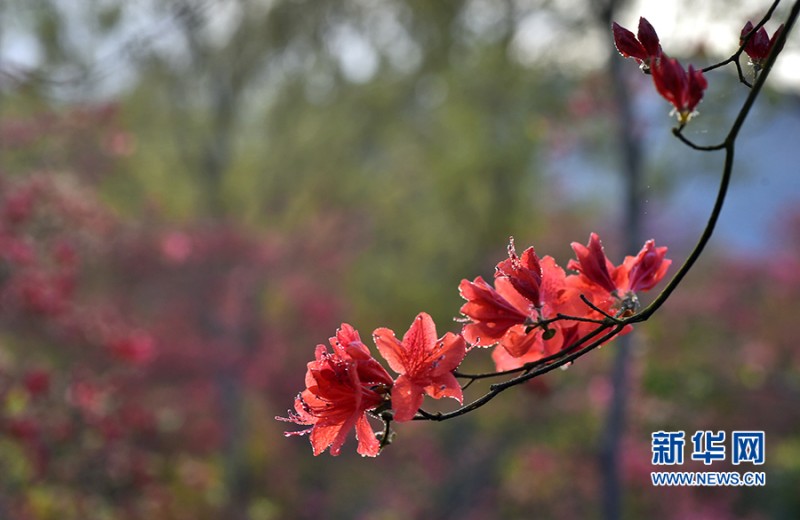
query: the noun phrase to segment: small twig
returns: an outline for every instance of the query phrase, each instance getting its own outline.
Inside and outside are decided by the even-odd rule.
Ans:
[[[576,341],[568,347],[548,356],[543,357],[535,361],[528,362],[521,366],[516,368],[503,371],[499,371],[475,374],[468,374],[457,371],[453,371],[454,377],[473,380],[461,388],[464,389],[475,380],[492,378],[528,372],[539,366],[547,364],[556,360],[573,351],[584,343],[612,325],[603,321],[598,328]]]
[[[392,413],[385,412],[380,415],[380,419],[384,422],[384,429],[380,437],[379,448],[381,450],[387,446],[392,443],[393,434],[390,427],[393,417]]]
[[[702,151],[714,151],[721,150],[725,148],[725,144],[724,142],[717,145],[713,145],[707,146],[698,145],[691,141],[683,135],[682,131],[683,127],[677,127],[672,130],[673,135],[686,145],[695,150]]]
[[[503,382],[491,385],[489,391],[481,397],[470,403],[450,412],[433,414],[420,409],[413,420],[419,420],[442,421],[452,419],[471,412],[483,406],[507,389],[519,385],[569,363],[598,347],[614,337],[623,329],[625,325],[616,325],[613,329],[598,339],[571,354],[564,356],[552,363],[541,366],[536,369]],[[593,334],[597,335],[597,331],[605,328],[600,327],[596,330],[575,343],[579,344]]]
[[[594,304],[583,294],[581,294],[580,298],[587,306],[603,315],[607,320],[611,320],[614,323],[620,323],[620,320],[616,317],[609,314],[605,311]]]

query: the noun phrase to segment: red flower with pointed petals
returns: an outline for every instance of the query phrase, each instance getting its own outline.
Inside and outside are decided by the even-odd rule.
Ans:
[[[589,241],[586,246],[576,242],[572,242],[571,246],[576,255],[577,260],[570,260],[566,268],[579,272],[582,277],[588,282],[601,288],[608,292],[613,294],[618,288],[613,276],[616,272],[616,269],[611,262],[605,255],[601,241],[596,233],[591,233]]]
[[[652,64],[660,58],[662,54],[659,38],[653,26],[644,18],[640,16],[638,30],[638,38],[629,30],[621,26],[615,22],[612,25],[612,29],[615,45],[619,53],[624,57],[630,57],[635,59],[642,67],[644,71],[648,71]]]
[[[592,288],[601,290],[616,297],[629,292],[647,291],[653,288],[665,275],[668,268],[671,264],[671,260],[665,258],[667,247],[656,247],[654,240],[648,240],[638,254],[634,257],[630,256],[626,257],[622,264],[615,267],[611,261],[606,257],[600,240],[596,233],[591,233],[589,242],[586,246],[576,243],[571,244],[578,260],[570,260],[567,268],[580,272],[580,277],[577,286],[590,292]],[[600,307],[605,307],[601,302]]]
[[[380,444],[367,419],[366,412],[384,403],[392,383],[390,375],[370,354],[368,349],[361,341],[357,331],[347,324],[343,324],[334,337],[329,339],[334,352],[329,352],[325,345],[318,345],[315,352],[315,360],[308,363],[305,381],[307,387],[295,400],[295,411],[290,413],[288,418],[275,417],[279,420],[309,426],[305,431],[285,432],[287,436],[309,433],[314,455],[319,455],[329,447],[331,455],[338,455],[350,431],[355,428],[358,441],[358,453],[364,456],[376,456],[379,452]]]
[[[497,264],[495,277],[503,276],[507,278],[516,291],[530,301],[535,306],[539,308],[542,304],[540,287],[542,283],[542,267],[533,247],[527,248],[519,258],[516,253],[512,236],[508,248],[509,258]]]
[[[531,304],[523,299],[513,288],[510,282],[505,278],[496,278],[495,283],[497,290],[479,276],[472,282],[463,279],[458,287],[461,295],[467,302],[461,307],[460,312],[471,320],[464,328],[462,333],[467,341],[471,344],[479,346],[489,346],[499,341],[504,335],[508,329],[516,325],[526,323],[529,319],[529,313],[527,309]],[[516,300],[516,305],[509,300]]]
[[[568,286],[564,270],[549,256],[539,259],[532,248],[528,248],[520,258],[516,255],[512,241],[509,247],[509,258],[499,263],[496,270],[494,288],[479,277],[474,282],[462,281],[460,288],[462,297],[468,300],[461,308],[461,313],[470,320],[464,326],[462,333],[467,342],[477,346],[490,346],[496,344],[507,351],[510,356],[517,358],[530,355],[541,357],[544,353],[561,347],[550,341],[562,325],[559,321],[549,326],[545,336],[545,329],[537,324],[560,313],[571,315],[585,315],[587,308],[580,301],[576,304],[579,292]]]
[[[467,300],[459,312],[471,319],[462,332],[466,340],[471,344],[481,346],[489,346],[501,341],[511,328],[520,326],[524,329],[535,323],[546,305],[560,298],[559,294],[560,287],[554,287],[554,281],[563,278],[563,273],[551,260],[543,261],[536,254],[533,247],[527,248],[521,256],[517,256],[512,236],[508,248],[509,258],[498,263],[495,270],[495,284],[494,288],[478,276],[473,283],[463,279],[459,288],[462,297]],[[543,266],[547,267],[546,274]]]
[[[652,75],[657,91],[674,106],[680,125],[686,124],[695,113],[695,108],[703,97],[704,91],[707,87],[707,82],[701,70],[695,70],[691,64],[686,72],[676,59],[670,58],[665,55],[652,67]]]
[[[744,47],[744,51],[750,58],[752,63],[757,66],[761,66],[769,55],[783,29],[783,23],[775,32],[770,39],[764,27],[759,28],[749,39]],[[754,26],[749,20],[742,30],[740,38],[740,45],[742,45],[746,36],[752,32]]]
[[[412,419],[421,405],[425,394],[437,399],[451,397],[463,403],[462,389],[452,372],[461,362],[466,354],[466,344],[463,337],[449,332],[438,339],[434,322],[428,314],[420,312],[400,342],[392,330],[385,328],[376,329],[372,334],[378,350],[394,371],[400,374],[391,390],[392,407],[395,411],[394,419],[398,421],[407,421]]]
[[[653,239],[647,241],[640,252],[634,257],[627,257],[623,263],[623,268],[627,274],[627,289],[634,292],[643,291],[648,291],[658,284],[665,275],[672,261],[665,258],[667,247],[656,247]]]

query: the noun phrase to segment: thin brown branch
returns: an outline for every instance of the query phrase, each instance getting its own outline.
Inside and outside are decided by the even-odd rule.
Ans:
[[[442,421],[452,419],[469,413],[485,405],[505,390],[521,384],[568,364],[598,347],[614,337],[622,331],[624,325],[616,325],[607,333],[584,347],[553,362],[503,382],[491,385],[488,392],[476,400],[453,411],[445,413],[431,413],[420,409],[414,420]],[[585,340],[586,336],[575,343],[579,344]],[[595,332],[602,330],[608,327],[599,327]]]

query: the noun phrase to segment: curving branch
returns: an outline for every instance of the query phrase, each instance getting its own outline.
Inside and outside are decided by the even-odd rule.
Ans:
[[[563,366],[567,365],[617,336],[629,325],[646,321],[664,304],[699,259],[714,231],[723,207],[732,176],[736,144],[740,131],[764,85],[785,42],[800,14],[800,0],[794,1],[781,33],[755,82],[751,86],[743,77],[739,59],[748,41],[771,17],[781,0],[775,0],[762,20],[743,39],[738,51],[727,59],[701,70],[706,72],[735,62],[742,83],[752,87],[722,143],[715,145],[704,146],[695,144],[682,134],[683,125],[673,129],[673,135],[690,148],[703,152],[724,151],[724,163],[715,202],[704,228],[694,248],[677,272],[652,302],[644,308],[624,317],[610,315],[597,308],[587,298],[581,297],[585,303],[605,316],[602,320],[581,319],[573,316],[560,316],[534,324],[546,328],[547,324],[560,320],[592,321],[598,324],[597,328],[559,352],[510,370],[475,374],[468,374],[455,371],[454,376],[468,380],[463,389],[478,380],[507,376],[515,376],[507,380],[491,385],[485,394],[468,404],[446,413],[433,413],[420,409],[413,420],[442,421],[462,416],[483,406],[504,391]]]

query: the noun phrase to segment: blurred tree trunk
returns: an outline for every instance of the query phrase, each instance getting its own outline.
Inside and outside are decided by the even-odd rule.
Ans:
[[[607,67],[617,113],[617,127],[618,153],[620,158],[624,183],[622,220],[620,227],[625,252],[633,254],[641,244],[641,206],[642,142],[636,131],[630,90],[625,80],[624,60],[613,51]],[[621,443],[626,431],[630,354],[635,338],[631,333],[619,338],[614,346],[614,354],[611,381],[612,392],[601,439],[600,451],[603,515],[607,520],[622,518],[623,491],[621,479]],[[601,21],[611,37],[610,26],[619,7],[618,0],[610,0],[600,15]],[[609,37],[609,45],[614,45]]]

